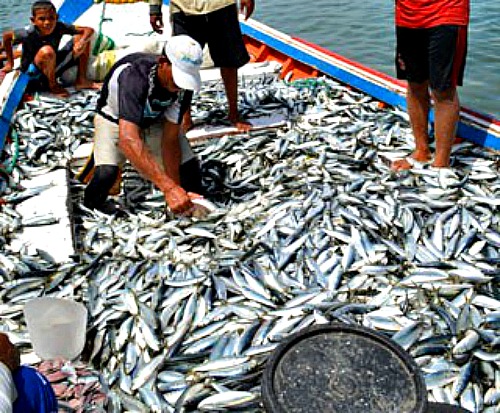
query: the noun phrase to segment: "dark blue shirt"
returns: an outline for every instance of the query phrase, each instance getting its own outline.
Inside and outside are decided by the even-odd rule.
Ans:
[[[43,375],[33,368],[26,366],[22,366],[13,372],[13,378],[18,396],[13,405],[13,413],[57,413],[58,409],[57,400],[51,385]]]
[[[17,44],[19,42],[22,44],[21,71],[26,72],[29,66],[34,60],[37,53],[43,46],[50,45],[56,52],[59,48],[59,44],[64,34],[73,35],[77,34],[77,30],[75,26],[66,24],[58,21],[52,33],[43,37],[35,26],[31,26],[26,29],[19,29],[14,31],[14,40]]]

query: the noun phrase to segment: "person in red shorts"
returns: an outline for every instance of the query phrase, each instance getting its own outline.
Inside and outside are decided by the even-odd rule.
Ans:
[[[398,78],[408,80],[407,103],[410,121],[416,144],[415,150],[409,157],[392,162],[392,169],[396,171],[410,169],[416,164],[424,164],[432,161],[432,166],[438,168],[446,168],[450,166],[450,155],[459,116],[459,103],[457,87],[462,85],[467,49],[467,33],[469,21],[469,0],[396,0],[396,69]],[[434,126],[436,143],[434,160],[429,147],[428,116],[431,98],[434,102]]]

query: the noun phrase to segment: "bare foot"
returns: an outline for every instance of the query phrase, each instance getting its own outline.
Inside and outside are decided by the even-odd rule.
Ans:
[[[252,124],[247,121],[243,120],[244,119],[237,117],[239,118],[233,119],[229,118],[230,121],[232,125],[238,129],[238,130],[243,132],[247,132],[253,128]]]
[[[50,93],[58,97],[64,98],[69,96],[70,95],[68,91],[66,89],[59,85],[57,85],[51,88],[50,89]]]
[[[102,83],[97,83],[87,79],[79,81],[78,80],[75,84],[75,89],[78,90],[87,89],[100,90],[102,86]]]
[[[400,159],[394,161],[391,166],[391,170],[396,171],[408,170],[412,168],[416,164],[424,164],[428,162],[432,158],[430,151],[424,151],[420,152],[416,150],[413,154],[406,158]]]

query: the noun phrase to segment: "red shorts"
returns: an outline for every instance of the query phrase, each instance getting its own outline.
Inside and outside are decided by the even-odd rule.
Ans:
[[[430,87],[435,90],[444,91],[452,87],[461,86],[465,67],[467,48],[467,26],[443,25],[430,28],[420,29],[396,27],[397,46],[396,55],[396,70],[398,79],[404,79],[410,82],[421,83],[429,80]]]

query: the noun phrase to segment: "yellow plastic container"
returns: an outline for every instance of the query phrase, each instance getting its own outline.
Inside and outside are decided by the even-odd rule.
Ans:
[[[114,50],[110,50],[99,53],[92,61],[88,69],[88,73],[89,77],[95,81],[103,81],[105,76],[111,68],[117,59],[117,52]]]

